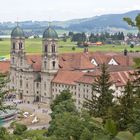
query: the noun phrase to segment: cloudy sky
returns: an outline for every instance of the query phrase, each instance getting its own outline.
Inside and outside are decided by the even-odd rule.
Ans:
[[[31,20],[51,20],[49,21],[56,20],[65,20],[77,18],[90,17],[98,15],[106,14],[111,13],[121,13],[126,12],[132,10],[140,10],[140,0],[0,0],[0,22],[5,21],[17,21],[18,18],[18,21]]]

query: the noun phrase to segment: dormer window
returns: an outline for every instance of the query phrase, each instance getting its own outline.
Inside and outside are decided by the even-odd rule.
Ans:
[[[111,65],[118,65],[118,63],[112,58],[109,62],[108,64]]]

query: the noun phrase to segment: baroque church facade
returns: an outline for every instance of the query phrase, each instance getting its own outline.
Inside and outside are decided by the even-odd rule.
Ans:
[[[41,102],[45,102],[49,103],[50,102],[52,98],[51,91],[51,82],[58,70],[58,60],[57,41],[58,37],[56,32],[50,27],[46,29],[43,35],[42,44],[42,54],[41,56],[31,56],[26,55],[25,48],[25,38],[23,30],[18,26],[14,28],[11,34],[11,50],[10,55],[11,59],[10,70],[10,79],[11,83],[10,84],[11,88],[15,89],[16,93],[18,99],[24,100],[24,102],[31,103],[36,102],[34,101]],[[35,65],[36,58],[37,57],[37,61],[39,58],[40,60],[39,64]]]
[[[50,104],[55,97],[61,93],[64,89],[69,89],[72,94],[74,99],[75,99],[76,107],[80,109],[86,97],[87,98],[91,98],[92,89],[92,85],[95,79],[100,73],[100,65],[105,62],[109,67],[111,78],[113,82],[112,89],[116,90],[114,94],[118,96],[121,94],[119,90],[123,90],[124,86],[129,78],[129,74],[133,71],[131,67],[133,63],[132,58],[134,57],[128,55],[112,53],[100,53],[88,52],[88,48],[85,48],[84,52],[80,53],[74,53],[58,54],[58,36],[56,31],[50,26],[44,31],[42,39],[42,55],[30,55],[26,54],[25,47],[25,36],[23,30],[18,26],[13,29],[11,36],[11,41],[10,62],[0,62],[0,66],[6,67],[9,63],[9,70],[7,66],[10,76],[10,83],[9,85],[11,89],[14,89],[15,94],[16,92],[17,99],[23,100],[23,102],[31,104],[35,102],[41,102],[45,103]]]

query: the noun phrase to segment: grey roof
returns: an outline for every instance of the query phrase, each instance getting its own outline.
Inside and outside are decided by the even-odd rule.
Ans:
[[[49,26],[44,32],[43,34],[43,38],[48,39],[57,39],[58,38],[58,34],[57,33],[53,28]]]
[[[16,37],[21,37],[19,38],[25,37],[25,35],[22,29],[18,26],[17,26],[12,30],[11,35],[11,37],[15,38]]]

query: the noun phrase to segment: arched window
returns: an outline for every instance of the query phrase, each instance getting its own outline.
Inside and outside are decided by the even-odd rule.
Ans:
[[[53,70],[55,67],[55,63],[56,65],[55,61],[52,62]]]
[[[55,53],[55,45],[53,43],[52,48],[52,53]]]
[[[47,67],[47,63],[48,62],[44,61],[44,66],[45,70]]]
[[[15,60],[13,56],[12,61],[14,65],[14,63]]]
[[[26,84],[26,88],[28,88],[28,81]]]
[[[45,45],[45,51],[47,54],[48,50],[48,45]]]
[[[15,41],[13,44],[13,50],[15,50]]]
[[[19,45],[19,49],[22,49],[23,44],[20,42]]]

